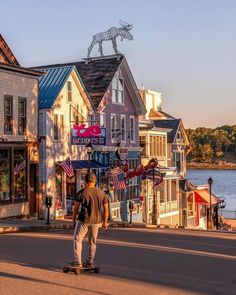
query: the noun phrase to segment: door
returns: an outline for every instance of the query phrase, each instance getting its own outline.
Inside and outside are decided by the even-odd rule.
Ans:
[[[37,200],[37,164],[30,164],[30,171],[29,180],[30,186],[29,203],[30,215],[35,215],[37,211],[36,208],[38,207],[36,206]]]

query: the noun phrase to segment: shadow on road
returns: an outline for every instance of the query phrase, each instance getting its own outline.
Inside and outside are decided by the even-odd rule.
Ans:
[[[235,272],[236,258],[235,254],[236,244],[236,240],[232,240],[220,238],[210,238],[193,236],[189,237],[184,235],[174,234],[141,232],[135,231],[112,231],[101,235],[98,244],[96,261],[102,272],[100,275],[115,278],[127,279],[132,281],[149,283],[204,294],[236,294],[236,287]],[[72,232],[58,234],[58,232],[44,234],[40,233],[28,234],[5,235],[0,241],[1,253],[1,262],[13,263],[31,267],[61,272],[64,265],[71,261],[72,255],[72,243],[71,236]],[[19,276],[18,279],[27,279],[27,278]]]

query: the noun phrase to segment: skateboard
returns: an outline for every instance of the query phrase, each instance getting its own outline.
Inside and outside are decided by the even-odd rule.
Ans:
[[[68,265],[64,267],[63,270],[64,273],[72,272],[76,275],[80,274],[83,270],[83,272],[88,272],[93,271],[94,273],[98,273],[100,272],[100,268],[98,267],[92,266],[94,267],[88,267],[80,266],[82,267]]]

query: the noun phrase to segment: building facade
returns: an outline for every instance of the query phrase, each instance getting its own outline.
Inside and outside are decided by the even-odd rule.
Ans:
[[[37,216],[40,204],[38,180],[38,164],[39,160],[38,143],[38,79],[43,73],[21,67],[8,46],[0,34],[0,108],[1,112],[0,119],[0,210],[0,218],[6,218],[16,216]]]

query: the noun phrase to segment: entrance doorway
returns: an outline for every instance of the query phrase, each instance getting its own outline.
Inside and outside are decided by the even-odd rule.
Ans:
[[[35,215],[37,211],[37,197],[38,189],[37,191],[38,184],[37,179],[37,164],[30,164],[29,181],[30,186],[29,201],[29,205],[30,215]]]

